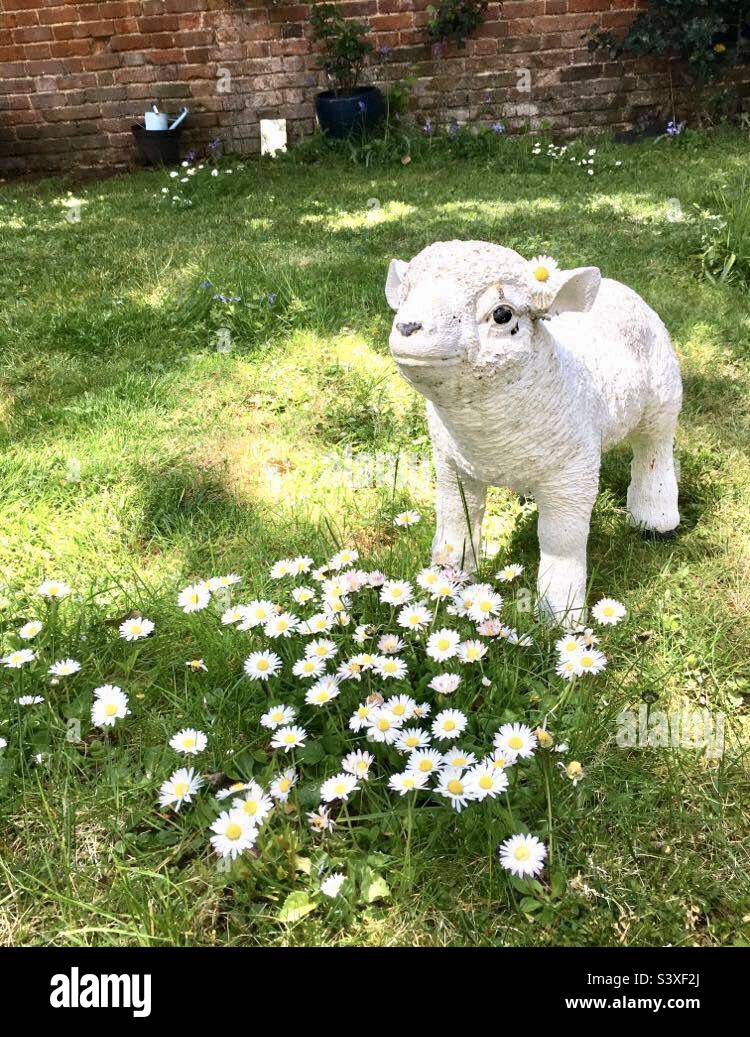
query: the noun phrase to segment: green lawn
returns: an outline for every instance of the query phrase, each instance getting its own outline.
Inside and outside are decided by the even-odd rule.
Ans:
[[[666,219],[670,198],[687,214],[748,163],[747,137],[723,132],[712,137],[627,147],[596,142],[595,176],[571,162],[532,155],[529,141],[508,142],[491,157],[450,160],[426,153],[407,164],[365,170],[336,159],[314,165],[225,161],[218,177],[203,171],[185,186],[163,173],[143,173],[77,188],[60,181],[0,185],[0,351],[0,646],[3,655],[17,647],[20,624],[37,617],[45,622],[31,667],[0,671],[0,807],[0,940],[7,943],[728,944],[750,940],[747,740],[750,685],[750,458],[750,315],[747,292],[698,280],[695,223]],[[468,676],[448,705],[468,710],[475,743],[508,719],[548,725],[585,769],[576,787],[542,750],[512,776],[514,825],[500,800],[455,813],[426,796],[412,812],[379,781],[348,803],[332,836],[314,839],[303,817],[345,751],[365,745],[345,725],[363,690],[350,682],[336,704],[338,726],[312,717],[298,795],[264,827],[260,853],[222,871],[209,851],[207,828],[218,810],[208,787],[177,815],[157,808],[158,787],[182,761],[166,744],[179,727],[193,725],[209,733],[208,749],[194,764],[219,784],[224,775],[267,783],[276,771],[259,718],[271,699],[243,675],[243,659],[265,643],[262,635],[222,627],[216,609],[185,616],[175,604],[178,590],[196,580],[234,571],[244,577],[232,601],[268,595],[295,605],[267,573],[275,559],[308,553],[319,565],[344,543],[359,548],[362,566],[409,579],[428,561],[433,511],[423,460],[430,453],[421,402],[399,377],[388,355],[384,278],[391,256],[409,258],[432,240],[486,238],[531,255],[546,251],[568,267],[592,263],[638,290],[666,321],[681,358],[686,398],[678,439],[683,527],[673,543],[649,543],[627,526],[624,508],[629,456],[620,450],[606,458],[590,541],[591,600],[609,594],[628,605],[627,622],[601,632],[608,669],[569,685],[555,675],[554,633],[537,629],[508,589],[506,619],[535,638],[529,649],[493,642],[484,666],[491,688]],[[615,741],[619,711],[646,703],[653,709],[704,708],[725,715],[725,754],[712,762],[693,748],[619,748]],[[500,553],[481,567],[488,580],[507,559],[525,565],[521,583],[532,588],[537,554],[534,509],[497,490],[491,499],[486,533]],[[495,846],[519,827],[552,842],[552,858],[537,885],[513,883],[499,866]],[[90,725],[92,689],[105,682],[125,688],[132,713],[105,737]],[[119,638],[116,622],[133,609],[157,623],[152,637],[130,645]],[[326,902],[316,892],[318,866],[347,872],[346,901]],[[50,576],[67,580],[75,593],[52,611],[34,592]],[[83,663],[81,672],[50,686],[48,664],[69,655]],[[392,515],[411,505],[422,511],[422,524],[396,534]],[[364,452],[376,462],[352,481],[346,458]],[[279,698],[300,704],[302,695],[287,674],[277,684]],[[18,694],[43,694],[41,706],[16,706]],[[69,189],[80,203],[80,220],[66,218]],[[189,673],[185,661],[200,657],[208,672]],[[170,204],[165,185],[193,204]],[[340,658],[356,651],[347,632]],[[211,301],[218,291],[241,302]]]

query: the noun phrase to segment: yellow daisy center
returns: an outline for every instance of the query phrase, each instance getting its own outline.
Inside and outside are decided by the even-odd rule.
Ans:
[[[423,759],[419,764],[420,771],[425,772],[430,772],[433,768],[433,761],[429,759]]]
[[[346,791],[346,785],[340,781],[335,787],[335,792],[339,795],[343,795]]]
[[[257,801],[247,800],[243,805],[243,809],[246,814],[253,815],[257,812],[258,806]]]
[[[447,784],[448,791],[454,795],[461,795],[463,791],[463,786],[461,782],[457,779],[453,779]]]
[[[406,746],[410,748],[414,747],[418,744],[419,740],[418,736],[413,735],[408,737],[405,741]]]
[[[291,785],[291,781],[287,778],[282,778],[279,783],[279,788],[281,792],[287,792]]]
[[[105,715],[110,717],[115,715],[117,711],[117,706],[113,703],[108,703],[105,708]]]
[[[444,722],[443,727],[445,731],[451,731],[455,729],[456,723],[452,719],[448,719]]]
[[[236,840],[242,835],[242,827],[236,822],[232,822],[227,827],[225,831],[225,836],[232,841]]]
[[[182,798],[188,792],[189,788],[188,783],[184,782],[179,782],[174,785],[174,793],[178,798]]]
[[[534,270],[534,277],[537,281],[542,282],[546,282],[549,278],[549,272],[548,268],[542,265],[538,265]]]
[[[290,732],[284,736],[284,740],[286,744],[291,745],[296,741],[295,735]]]
[[[508,743],[509,747],[515,750],[518,750],[522,748],[524,743],[522,737],[519,735],[514,735],[509,738]]]
[[[195,746],[196,742],[195,737],[191,736],[187,736],[183,738],[183,747],[188,748]]]
[[[377,723],[377,726],[379,730],[384,732],[390,729],[391,725],[389,721],[385,718],[380,718]]]
[[[527,846],[522,844],[517,847],[514,851],[513,855],[516,860],[520,861],[524,861],[529,859],[530,855],[530,851]]]
[[[257,663],[258,669],[264,671],[268,669],[269,665],[268,660],[264,659],[260,659]]]
[[[487,775],[483,775],[479,780],[479,787],[484,790],[489,790],[492,786],[492,781],[491,777]]]

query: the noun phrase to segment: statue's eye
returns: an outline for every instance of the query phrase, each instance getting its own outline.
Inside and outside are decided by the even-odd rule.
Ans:
[[[513,318],[513,311],[508,306],[500,305],[493,310],[493,320],[498,324],[506,324]]]

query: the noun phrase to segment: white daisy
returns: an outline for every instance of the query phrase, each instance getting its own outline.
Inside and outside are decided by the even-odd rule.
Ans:
[[[270,651],[259,651],[251,654],[244,662],[244,671],[251,680],[266,680],[275,675],[282,666],[282,662],[279,656]]]
[[[308,823],[311,829],[316,832],[324,832],[333,830],[335,826],[335,822],[330,816],[328,808],[324,807],[319,807],[316,811],[308,812],[307,815]]]
[[[607,598],[602,598],[592,609],[592,614],[595,620],[601,625],[617,625],[625,616],[627,611],[624,605],[615,599]]]
[[[335,554],[330,560],[329,564],[331,569],[338,570],[352,565],[359,559],[359,552],[355,549],[345,548]]]
[[[218,857],[234,859],[246,850],[252,848],[257,838],[258,830],[243,811],[234,809],[223,812],[210,827],[215,834],[209,839]]]
[[[81,663],[71,658],[68,658],[54,662],[50,667],[48,671],[50,675],[58,677],[73,675],[81,670]]]
[[[427,748],[413,751],[409,757],[407,763],[407,770],[413,770],[428,775],[438,772],[442,767],[444,763],[442,754],[438,751],[434,749]]]
[[[320,892],[326,896],[332,899],[338,896],[345,881],[345,875],[339,871],[326,877],[320,884]]]
[[[280,728],[275,731],[271,741],[271,747],[275,749],[282,749],[286,752],[304,745],[307,738],[307,732],[302,728],[298,726],[289,725]]]
[[[251,782],[246,790],[237,798],[232,801],[232,808],[243,812],[254,825],[261,826],[273,808],[273,801],[257,783]]]
[[[243,617],[240,622],[238,629],[242,631],[248,630],[260,625],[265,625],[279,610],[277,606],[271,601],[262,599],[256,599],[244,606],[241,606],[243,613]]]
[[[405,678],[408,672],[406,664],[402,659],[394,656],[381,656],[376,659],[373,668],[374,672],[384,679],[390,679],[401,680]]]
[[[391,713],[388,709],[377,707],[371,711],[366,721],[368,738],[373,741],[387,744],[391,744],[396,740],[403,721]]]
[[[94,690],[95,699],[92,706],[91,715],[92,723],[98,727],[109,727],[114,725],[118,719],[122,719],[131,713],[128,707],[128,696],[117,686],[106,685]]]
[[[601,652],[596,649],[583,648],[575,655],[571,657],[576,675],[580,676],[588,673],[593,674],[597,674],[604,670],[607,664],[606,656]]]
[[[154,629],[154,623],[150,620],[139,616],[130,619],[126,619],[119,627],[120,637],[130,642],[147,637]]]
[[[30,640],[37,636],[43,628],[43,624],[37,620],[32,620],[23,625],[18,631],[18,636],[23,640]]]
[[[508,583],[519,577],[523,571],[523,566],[516,563],[511,563],[502,568],[496,575],[496,579],[502,582]]]
[[[528,261],[528,278],[530,287],[536,292],[548,289],[553,289],[559,281],[559,265],[551,256],[541,254]]]
[[[18,705],[25,706],[39,704],[43,703],[45,700],[43,696],[25,695],[14,699],[14,703]]]
[[[423,729],[416,727],[411,727],[401,730],[395,742],[396,749],[405,753],[410,753],[416,750],[429,746],[430,738],[428,732]]]
[[[271,638],[283,637],[288,638],[294,630],[299,625],[299,618],[285,611],[271,617],[264,627],[264,631],[265,635]]]
[[[576,673],[575,658],[572,654],[568,656],[560,658],[556,666],[556,674],[567,680],[571,680],[578,675]]]
[[[68,596],[71,592],[71,588],[65,581],[59,580],[45,580],[38,586],[37,593],[41,596],[51,600],[60,600]]]
[[[398,527],[407,527],[419,523],[421,516],[419,512],[415,510],[408,510],[398,514],[394,518],[394,525]]]
[[[453,709],[448,709],[442,711],[436,715],[432,724],[432,732],[434,737],[440,740],[452,740],[458,738],[467,726],[467,717],[461,711]]]
[[[232,784],[216,792],[216,799],[221,801],[231,796],[235,796],[239,793],[249,788],[251,783],[239,781]]]
[[[405,606],[400,610],[397,617],[397,622],[402,628],[420,631],[428,626],[431,620],[431,613],[421,602],[416,602]]]
[[[429,590],[437,583],[441,580],[442,575],[440,569],[433,567],[429,567],[421,570],[417,575],[416,582],[423,590]]]
[[[305,696],[305,702],[310,705],[321,706],[325,705],[340,694],[340,688],[338,682],[334,676],[326,676],[317,681],[307,692]]]
[[[391,789],[398,792],[402,797],[408,793],[425,787],[429,780],[429,774],[416,770],[407,770],[403,772],[394,774],[390,776],[388,784]]]
[[[556,651],[561,658],[568,658],[578,653],[583,646],[579,637],[573,634],[568,634],[559,639],[555,644]]]
[[[238,605],[230,608],[223,613],[221,619],[221,624],[227,626],[239,623],[245,619],[247,615],[247,607],[242,605]]]
[[[201,671],[208,672],[208,668],[202,659],[194,659],[186,661],[185,665],[193,672],[197,672]]]
[[[444,661],[456,655],[461,638],[459,633],[453,629],[443,628],[428,636],[426,647],[426,654],[436,661]]]
[[[472,799],[480,801],[488,797],[493,798],[507,789],[509,783],[508,778],[503,769],[484,764],[480,764],[471,767],[465,776],[467,789]]]
[[[499,848],[500,862],[502,867],[519,877],[536,876],[543,870],[547,849],[545,845],[535,836],[517,833],[504,841]]]
[[[334,642],[328,639],[317,639],[309,643],[305,649],[305,657],[323,660],[332,659],[337,653],[337,648]]]
[[[315,614],[307,620],[301,621],[297,629],[298,632],[306,636],[329,632],[334,623],[334,613],[328,612]]]
[[[359,789],[357,779],[353,774],[342,772],[323,782],[320,789],[321,798],[327,803],[337,800],[347,801],[350,794]]]
[[[291,724],[297,714],[294,708],[283,704],[279,704],[270,708],[267,712],[262,715],[260,719],[260,724],[267,729],[274,730],[280,726]]]
[[[175,751],[187,755],[196,755],[204,750],[207,744],[207,736],[201,731],[189,728],[181,730],[170,739],[169,744]]]
[[[281,559],[274,563],[270,571],[270,575],[271,579],[278,580],[290,575],[293,575],[293,562],[289,559]]]
[[[468,614],[473,621],[477,622],[481,622],[497,615],[502,607],[503,601],[503,596],[489,589],[478,592],[468,610]]]
[[[295,588],[292,592],[292,596],[297,604],[304,605],[315,599],[315,591],[307,586]]]
[[[487,646],[479,640],[467,640],[459,645],[458,652],[458,656],[461,662],[465,664],[469,664],[480,661],[487,653]]]
[[[385,604],[396,605],[403,605],[409,602],[413,595],[413,590],[411,584],[407,581],[391,580],[387,580],[383,585],[380,592],[380,601]]]
[[[378,650],[383,654],[395,654],[405,648],[405,643],[397,634],[384,634],[378,639],[377,646]]]
[[[28,663],[32,662],[36,657],[35,652],[30,649],[18,649],[1,658],[0,661],[5,668],[15,669],[19,669]]]
[[[208,589],[212,592],[230,587],[240,582],[242,578],[237,574],[231,573],[223,576],[211,577],[207,582]]]
[[[196,774],[192,768],[180,768],[173,773],[170,778],[161,785],[159,792],[159,803],[162,808],[174,805],[174,810],[178,812],[182,804],[191,802],[193,796],[204,784],[203,778]]]
[[[303,573],[309,572],[313,563],[313,559],[308,556],[297,556],[291,560],[290,566],[294,575],[299,575]]]
[[[492,754],[481,761],[485,765],[504,770],[513,765],[517,760],[517,754],[511,750],[507,749],[494,749]]]
[[[430,680],[428,687],[432,690],[440,694],[449,695],[455,692],[461,681],[461,677],[457,674],[445,673],[437,675]]]
[[[417,719],[421,720],[427,718],[431,712],[432,706],[426,702],[421,702],[416,705],[413,712],[413,719]]]
[[[209,605],[211,595],[205,583],[199,583],[184,588],[178,595],[177,603],[182,609],[187,614],[203,610]]]
[[[461,769],[447,767],[440,772],[435,790],[440,795],[448,799],[455,810],[459,812],[466,806],[471,796]]]
[[[297,774],[293,768],[288,768],[275,777],[271,783],[269,790],[271,797],[281,802],[286,802],[292,789],[297,782]]]
[[[366,702],[361,704],[350,718],[349,723],[349,728],[356,733],[369,725],[371,713],[375,707]]]
[[[368,780],[371,766],[374,761],[374,757],[371,753],[360,750],[350,752],[342,761],[342,767],[344,771],[353,775],[357,778],[363,780]]]
[[[477,761],[475,754],[458,747],[447,751],[443,756],[443,762],[445,766],[463,769],[473,766]]]
[[[495,734],[493,742],[495,748],[502,750],[508,750],[523,758],[531,758],[537,745],[537,739],[533,732],[528,726],[518,723],[509,723],[502,726],[499,731]]]
[[[341,663],[337,669],[337,675],[340,681],[349,680],[355,680],[361,683],[362,675],[362,666],[356,660],[352,658]]]
[[[295,662],[292,668],[293,675],[303,680],[310,679],[314,679],[319,677],[325,672],[325,663],[323,659],[315,657],[307,656]]]
[[[413,715],[416,704],[415,700],[406,694],[389,697],[384,704],[384,708],[388,709],[392,714],[403,722],[407,722]]]
[[[356,626],[353,636],[355,643],[362,645],[372,634],[373,627],[369,624],[361,624]]]

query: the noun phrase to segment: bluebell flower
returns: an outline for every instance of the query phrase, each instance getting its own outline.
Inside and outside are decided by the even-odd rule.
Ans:
[[[269,307],[273,307],[277,298],[277,293],[269,293],[267,299]]]
[[[359,99],[357,103],[360,112],[364,112],[366,108],[366,105],[364,100],[363,99]]]
[[[685,126],[685,122],[677,123],[677,125],[674,121],[670,121],[667,126],[666,131],[667,135],[671,136],[675,136],[681,133]]]
[[[497,121],[493,123],[491,128],[493,132],[497,134],[501,134],[505,132],[505,126],[501,122]]]
[[[434,131],[432,123],[429,117],[425,119],[423,129],[426,134],[431,135]]]
[[[203,280],[199,283],[199,287],[203,289],[210,287],[211,287],[211,282],[208,280]]]

